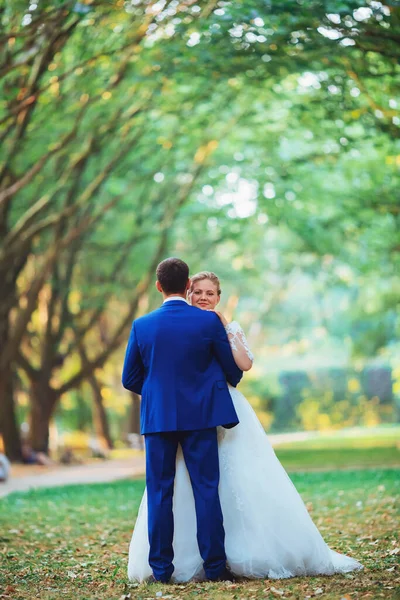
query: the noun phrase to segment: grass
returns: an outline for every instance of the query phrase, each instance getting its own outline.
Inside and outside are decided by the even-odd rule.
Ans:
[[[357,557],[366,566],[363,572],[339,576],[299,578],[282,581],[261,580],[230,584],[193,583],[185,585],[129,584],[126,579],[127,554],[131,532],[144,487],[143,480],[120,481],[116,483],[74,486],[15,493],[0,501],[0,539],[2,547],[0,557],[0,598],[16,600],[39,598],[43,600],[103,600],[154,599],[160,591],[171,600],[225,600],[320,597],[329,600],[345,598],[399,598],[398,559],[400,555],[398,536],[398,514],[396,505],[400,484],[400,470],[379,468],[368,470],[295,473],[292,478],[327,543],[334,549]]]
[[[308,437],[306,432],[301,433],[307,438],[288,442],[277,442],[277,445],[282,448],[297,448],[301,447],[311,449],[320,449],[336,447],[345,448],[397,447],[400,446],[400,425],[381,425],[373,428],[359,427],[331,431],[315,432],[310,432]],[[282,434],[275,437],[281,437],[286,434]]]
[[[348,468],[352,469],[383,466],[394,467],[400,467],[400,425],[389,425],[372,428],[355,428],[339,431],[316,434],[305,440],[275,443],[275,450],[278,457],[288,471],[308,470],[327,470]],[[111,458],[122,459],[127,459],[138,454],[137,450],[123,448],[111,451]]]
[[[382,465],[389,466],[400,466],[400,426],[381,426],[373,429],[357,428],[330,433],[321,433],[309,439],[277,444],[275,450],[278,457],[288,471],[307,469],[332,469],[377,467]]]
[[[377,467],[383,465],[388,467],[393,466],[400,466],[400,449],[394,446],[369,448],[350,448],[328,447],[317,449],[294,445],[290,448],[279,447],[274,450],[287,471],[292,471],[314,469],[318,470],[337,469],[351,469],[371,467]]]
[[[400,448],[393,443],[385,446],[381,445],[369,447],[342,447],[338,445],[325,443],[319,447],[313,447],[312,439],[309,443],[299,442],[281,445],[275,448],[275,452],[287,471],[324,470],[351,468],[351,469],[386,466],[391,467],[400,467]],[[136,450],[124,449],[123,453],[118,451],[112,453],[112,458],[127,460],[142,453]]]

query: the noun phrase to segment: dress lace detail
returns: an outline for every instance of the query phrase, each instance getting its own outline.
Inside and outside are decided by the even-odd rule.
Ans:
[[[230,338],[230,343],[233,351],[238,351],[238,342],[243,346],[249,359],[253,362],[254,360],[254,356],[250,350],[243,330],[237,321],[233,321],[227,325],[225,329],[226,329],[227,334],[232,334],[233,338]]]

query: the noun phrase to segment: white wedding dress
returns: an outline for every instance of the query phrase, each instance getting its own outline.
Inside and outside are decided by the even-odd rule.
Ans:
[[[361,564],[355,560],[330,549],[314,524],[300,496],[277,458],[255,413],[245,397],[237,389],[228,386],[240,421],[239,425],[229,430],[218,427],[220,472],[219,492],[224,520],[225,544],[228,565],[235,575],[251,578],[269,578],[276,579],[308,575],[343,573],[362,568]],[[196,518],[192,487],[180,448],[177,455],[173,504],[174,520],[174,570],[172,580],[178,582],[205,578],[196,538]],[[140,507],[129,550],[128,576],[131,581],[143,581],[152,574],[148,561],[149,547],[147,527],[147,495],[145,490]],[[245,337],[239,325],[235,322],[228,325],[228,331],[234,334],[231,344],[235,350],[235,339],[241,342],[252,360]]]

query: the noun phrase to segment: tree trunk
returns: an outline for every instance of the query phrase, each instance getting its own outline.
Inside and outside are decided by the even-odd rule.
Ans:
[[[76,415],[77,419],[76,426],[77,430],[84,432],[89,430],[92,422],[92,417],[90,408],[85,401],[79,388],[76,392],[76,398],[77,404]]]
[[[131,396],[132,402],[131,407],[130,422],[129,433],[140,434],[140,396],[135,393],[131,391]]]
[[[108,416],[104,406],[100,387],[96,378],[93,374],[87,379],[92,389],[93,395],[93,419],[96,436],[104,439],[107,445],[108,449],[113,449],[114,446],[110,431]]]
[[[50,421],[56,405],[58,397],[54,390],[49,386],[48,381],[43,381],[44,378],[37,381],[31,381],[31,403],[30,426],[30,442],[33,450],[37,452],[49,453],[49,431]]]
[[[0,279],[3,281],[0,299],[0,336],[2,353],[0,353],[0,432],[2,435],[5,453],[10,460],[19,462],[22,458],[21,442],[18,423],[15,409],[13,383],[13,367],[12,363],[9,359],[5,359],[4,355],[7,351],[10,331],[10,325],[9,316],[15,292],[14,282],[9,273],[0,272]],[[0,221],[0,231],[3,229]]]
[[[138,449],[143,450],[144,446],[143,436],[141,436],[140,431],[140,396],[133,392],[131,392],[131,405],[130,418],[128,426],[129,428],[127,437],[131,447]]]
[[[11,461],[21,461],[22,457],[21,442],[14,401],[13,390],[12,369],[11,364],[7,363],[0,370],[0,431],[2,435],[4,445],[5,453]]]

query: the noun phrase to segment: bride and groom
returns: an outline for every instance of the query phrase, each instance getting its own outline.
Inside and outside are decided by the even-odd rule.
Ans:
[[[146,457],[146,487],[133,533],[129,553],[128,578],[135,581],[151,580],[184,582],[192,579],[225,580],[237,576],[253,578],[284,578],[302,575],[333,574],[362,568],[360,562],[329,549],[311,519],[303,502],[276,456],[261,425],[249,403],[236,388],[245,370],[250,370],[253,360],[243,331],[236,321],[228,324],[223,315],[216,311],[221,292],[218,278],[211,272],[200,273],[189,279],[189,267],[178,258],[169,258],[158,264],[156,285],[165,300],[160,308],[134,321],[126,352],[122,378],[124,387],[141,395],[141,433],[145,435]]]

